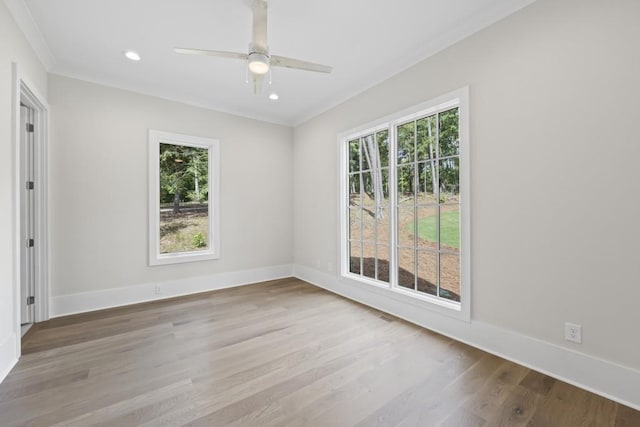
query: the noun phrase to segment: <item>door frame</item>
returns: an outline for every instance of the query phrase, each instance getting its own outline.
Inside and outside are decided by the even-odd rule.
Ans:
[[[23,243],[20,235],[22,216],[20,198],[21,187],[26,184],[21,181],[21,157],[20,106],[21,102],[34,110],[34,123],[35,169],[34,173],[35,187],[35,229],[37,238],[35,248],[35,297],[34,322],[41,322],[49,319],[49,303],[50,299],[49,280],[49,240],[48,219],[49,215],[48,196],[48,162],[49,122],[49,106],[45,98],[20,72],[19,66],[14,61],[12,65],[13,73],[13,127],[12,131],[13,141],[13,195],[12,200],[14,208],[13,221],[14,265],[14,329],[17,338],[16,351],[18,357],[21,353],[21,320],[20,316],[21,304],[20,298],[21,292],[21,247]]]

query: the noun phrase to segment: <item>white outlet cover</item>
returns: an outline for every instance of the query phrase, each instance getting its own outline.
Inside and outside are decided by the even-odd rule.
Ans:
[[[578,343],[582,343],[582,326],[577,324],[565,323],[565,339],[572,342]]]

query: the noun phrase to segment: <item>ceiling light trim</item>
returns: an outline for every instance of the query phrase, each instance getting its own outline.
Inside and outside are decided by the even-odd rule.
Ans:
[[[6,6],[15,21],[46,70],[48,72],[55,66],[56,60],[50,48],[32,15],[31,11],[23,0],[3,0]]]
[[[123,51],[123,56],[124,54],[125,58],[129,59],[130,61],[137,62],[141,61],[141,56],[137,51],[129,49]]]

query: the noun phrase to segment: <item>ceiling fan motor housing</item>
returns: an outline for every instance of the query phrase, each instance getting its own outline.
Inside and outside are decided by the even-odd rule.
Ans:
[[[265,74],[269,71],[270,65],[270,58],[268,53],[259,52],[251,51],[248,56],[248,62],[250,71],[256,74]]]

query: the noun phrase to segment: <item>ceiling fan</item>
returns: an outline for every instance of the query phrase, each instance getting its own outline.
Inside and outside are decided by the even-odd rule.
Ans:
[[[244,53],[187,48],[175,47],[174,51],[178,53],[211,56],[223,58],[240,59],[247,61],[248,71],[251,72],[253,79],[254,93],[258,93],[261,88],[264,75],[269,72],[271,67],[283,67],[325,73],[331,73],[332,67],[296,59],[279,56],[270,54],[267,43],[267,0],[253,0],[252,6],[253,18],[253,34],[252,41],[249,45],[249,53]]]

